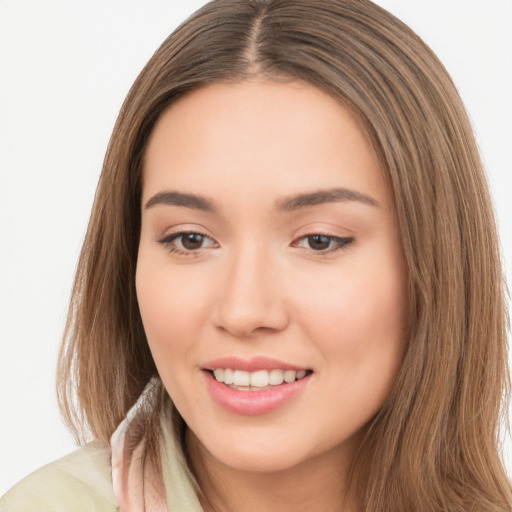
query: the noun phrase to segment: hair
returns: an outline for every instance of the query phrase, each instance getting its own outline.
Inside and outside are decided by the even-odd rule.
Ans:
[[[63,416],[80,440],[88,435],[107,441],[151,380],[155,379],[154,400],[147,400],[145,434],[151,447],[159,443],[158,417],[162,408],[173,406],[160,381],[146,339],[137,303],[135,280],[141,213],[141,179],[145,147],[156,121],[166,108],[180,97],[210,83],[240,81],[256,76],[275,81],[303,81],[319,88],[338,100],[357,117],[373,146],[393,199],[409,281],[409,332],[406,353],[394,387],[384,406],[372,421],[354,465],[365,469],[364,483],[358,482],[365,512],[428,511],[510,511],[512,490],[500,457],[500,424],[505,418],[508,389],[506,296],[495,220],[485,176],[468,117],[450,75],[426,44],[409,28],[385,10],[366,0],[215,0],[202,7],[167,38],[140,73],[123,104],[109,144],[77,270],[58,368],[58,397]]]

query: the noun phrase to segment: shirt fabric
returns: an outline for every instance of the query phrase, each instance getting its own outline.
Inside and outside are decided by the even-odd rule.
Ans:
[[[171,512],[202,512],[203,510],[196,495],[193,478],[188,469],[181,449],[173,433],[170,419],[168,416],[162,423],[163,434],[161,448],[162,473],[163,487],[161,496],[154,492],[150,498],[144,493],[144,487],[151,489],[152,480],[143,471],[136,456],[137,449],[131,451],[128,458],[125,457],[124,434],[132,419],[123,422],[114,435],[111,445],[97,441],[91,442],[63,458],[49,464],[31,474],[15,486],[0,499],[0,512],[116,512],[150,512],[164,510]],[[158,498],[162,498],[162,502],[158,506]],[[123,466],[127,472],[122,471]]]

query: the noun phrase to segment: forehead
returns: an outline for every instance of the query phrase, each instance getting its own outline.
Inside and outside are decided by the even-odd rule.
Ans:
[[[176,102],[161,115],[152,133],[145,153],[143,175],[143,199],[160,192],[162,188],[179,188],[184,191],[194,192],[196,188],[214,191],[221,187],[223,191],[271,194],[275,195],[300,193],[307,189],[321,189],[341,186],[364,192],[373,191],[380,203],[385,197],[382,176],[374,151],[353,115],[338,101],[317,88],[301,82],[279,83],[256,79],[235,83],[219,83],[206,86],[187,95]]]

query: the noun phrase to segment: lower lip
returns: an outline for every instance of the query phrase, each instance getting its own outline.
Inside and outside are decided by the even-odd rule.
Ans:
[[[231,388],[222,383],[217,381],[209,371],[205,371],[206,380],[210,392],[216,402],[229,412],[241,415],[250,416],[265,414],[273,411],[283,406],[294,398],[303,390],[310,380],[311,374],[291,383],[284,384],[259,391],[244,391]]]

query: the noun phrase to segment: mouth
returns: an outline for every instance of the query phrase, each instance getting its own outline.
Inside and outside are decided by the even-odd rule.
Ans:
[[[244,416],[252,416],[266,414],[296,402],[312,385],[313,370],[274,359],[263,357],[257,357],[247,360],[236,357],[225,357],[205,364],[202,368],[207,388],[214,401],[228,412]]]
[[[311,374],[313,370],[305,369],[297,370],[276,368],[269,370],[262,369],[255,371],[248,371],[230,368],[215,368],[214,370],[205,370],[210,373],[216,381],[232,389],[242,391],[262,391],[285,385],[290,384],[305,378]]]

